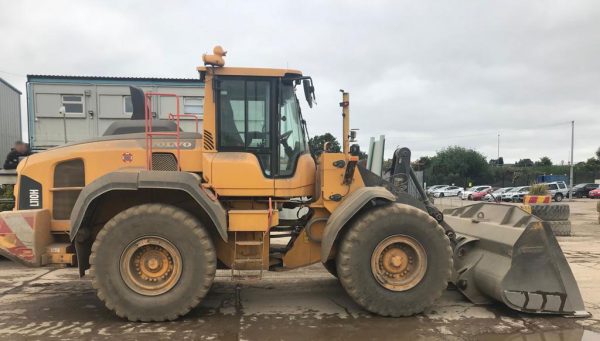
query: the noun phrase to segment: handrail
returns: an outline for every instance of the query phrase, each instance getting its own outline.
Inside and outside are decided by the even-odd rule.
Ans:
[[[180,119],[180,117],[193,117],[195,121],[196,131],[196,133],[199,133],[199,120],[197,115],[193,114],[174,114],[170,113],[169,116],[169,120],[174,120],[176,117],[177,115]]]
[[[146,167],[148,170],[152,170],[152,160],[153,136],[175,136],[176,140],[176,155],[177,169],[180,170],[180,103],[179,96],[171,93],[147,92],[145,95],[145,125],[146,159]],[[175,97],[176,101],[176,114],[174,115],[176,123],[176,132],[152,132],[153,125],[152,122],[153,120],[151,108],[152,108],[152,96],[165,97]],[[170,118],[173,114],[171,112],[169,116]]]

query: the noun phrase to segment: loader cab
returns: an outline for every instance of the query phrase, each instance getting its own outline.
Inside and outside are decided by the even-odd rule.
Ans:
[[[214,107],[214,126],[216,154],[210,158],[211,168],[209,181],[221,196],[280,196],[287,197],[312,195],[314,181],[315,165],[309,151],[307,136],[301,113],[299,100],[296,94],[296,88],[302,88],[302,80],[307,78],[298,73],[289,73],[285,70],[261,69],[219,68],[204,81],[212,86],[212,92]]]

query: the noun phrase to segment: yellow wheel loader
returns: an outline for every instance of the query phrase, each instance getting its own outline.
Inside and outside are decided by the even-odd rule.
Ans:
[[[312,79],[295,70],[225,67],[223,48],[215,48],[214,54],[203,56],[204,66],[196,68],[205,87],[204,112],[202,132],[182,132],[178,122],[188,118],[176,111],[169,121],[152,120],[153,98],[168,96],[179,105],[180,99],[173,95],[150,93],[132,87],[133,116],[131,121],[114,123],[101,138],[64,145],[30,156],[19,163],[15,210],[0,213],[0,254],[30,266],[77,266],[81,276],[88,274],[100,300],[119,316],[134,321],[160,321],[177,319],[198,305],[210,290],[217,269],[229,269],[233,280],[259,279],[264,271],[285,271],[321,262],[339,281],[349,296],[368,311],[385,316],[406,316],[420,313],[437,299],[451,282],[469,299],[478,304],[499,301],[518,311],[581,316],[586,314],[580,293],[565,257],[550,229],[539,219],[512,205],[477,204],[443,212],[434,207],[419,185],[410,166],[410,150],[403,148],[395,151],[390,180],[384,180],[360,165],[358,145],[349,146],[355,134],[350,129],[349,93],[343,92],[340,104],[343,118],[343,152],[331,152],[327,149],[315,159],[308,148],[306,124],[301,115],[297,90],[311,107],[315,98]],[[408,194],[408,187],[416,189],[416,195]]]

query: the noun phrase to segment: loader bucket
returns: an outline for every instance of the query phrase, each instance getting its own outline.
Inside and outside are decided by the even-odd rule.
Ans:
[[[36,267],[42,265],[43,261],[42,257],[46,247],[52,239],[50,231],[50,212],[46,209],[36,209],[34,210],[12,211],[0,212],[0,255],[12,260],[28,266]]]
[[[454,260],[455,270],[452,281],[461,292],[476,305],[490,303],[494,300],[502,302],[512,309],[529,313],[544,313],[586,317],[590,315],[585,310],[583,300],[573,274],[561,249],[549,226],[538,218],[515,206],[499,204],[478,203],[474,205],[444,210],[444,220],[456,233],[454,248]]]

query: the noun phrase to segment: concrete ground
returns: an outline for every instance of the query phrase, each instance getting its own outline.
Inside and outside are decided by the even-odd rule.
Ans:
[[[365,312],[347,296],[335,278],[327,273],[319,264],[304,269],[282,273],[267,273],[261,282],[243,282],[239,288],[229,280],[227,271],[219,271],[214,287],[201,305],[184,317],[174,322],[162,323],[132,323],[122,320],[105,308],[97,298],[89,280],[79,278],[75,269],[29,269],[6,260],[0,261],[0,339],[180,339],[221,340],[296,340],[318,339],[343,340],[600,340],[600,227],[595,206],[597,201],[582,199],[571,204],[574,236],[558,238],[581,288],[587,310],[593,314],[592,318],[581,319],[521,314],[499,305],[475,306],[455,291],[448,290],[438,302],[424,313],[410,318],[383,318]],[[467,204],[455,199],[445,199],[440,204],[455,206]]]

